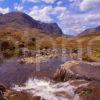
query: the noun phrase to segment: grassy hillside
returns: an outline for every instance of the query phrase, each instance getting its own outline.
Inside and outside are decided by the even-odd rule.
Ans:
[[[10,55],[17,55],[18,52],[15,52],[16,47],[18,49],[19,49],[23,47],[27,47],[30,50],[39,49],[58,48],[65,48],[73,53],[72,54],[72,55],[76,53],[77,53],[78,50],[82,50],[82,55],[84,60],[89,60],[93,59],[97,61],[100,61],[100,35],[92,35],[94,34],[90,35],[89,33],[89,35],[77,37],[67,38],[63,36],[56,35],[52,34],[54,35],[49,35],[42,30],[34,28],[19,28],[17,29],[13,27],[14,28],[8,27],[3,30],[4,29],[0,29],[0,38],[1,48],[3,51],[7,51],[8,53],[10,50]],[[91,52],[91,56],[90,54]]]

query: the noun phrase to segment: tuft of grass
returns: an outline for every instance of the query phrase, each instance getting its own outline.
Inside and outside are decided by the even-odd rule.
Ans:
[[[90,96],[92,92],[88,90],[84,91],[83,90],[80,94],[80,96]]]

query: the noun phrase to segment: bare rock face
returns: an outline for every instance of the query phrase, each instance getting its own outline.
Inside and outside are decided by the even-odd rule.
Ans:
[[[54,75],[54,80],[59,81],[67,81],[71,79],[80,79],[93,80],[100,81],[100,63],[90,63],[86,62],[74,61],[70,61],[68,62],[67,62],[62,65],[61,66],[56,72]]]

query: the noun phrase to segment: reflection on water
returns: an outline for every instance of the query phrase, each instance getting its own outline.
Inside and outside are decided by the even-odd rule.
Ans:
[[[40,77],[42,78],[47,77],[52,78],[53,75],[56,70],[59,66],[60,65],[64,63],[61,59],[61,57],[59,57],[57,58],[51,59],[47,62],[39,64],[39,66],[38,66],[35,64],[22,64],[18,63],[18,60],[20,60],[20,58],[12,58],[7,60],[0,64],[0,82],[6,85],[11,86],[13,84],[22,84],[31,77],[35,77],[36,76],[40,78]],[[40,68],[39,69],[39,70],[36,69]],[[67,60],[69,60],[68,58]]]
[[[41,79],[43,80],[37,79],[29,79],[25,84],[26,85],[22,86],[14,85],[16,86],[12,89],[19,91],[25,91],[31,93],[32,93],[33,96],[40,96],[44,99],[49,100],[79,100],[79,96],[77,94],[75,95],[74,91],[76,87],[71,85],[70,86],[70,82],[59,83],[55,83],[45,80]]]

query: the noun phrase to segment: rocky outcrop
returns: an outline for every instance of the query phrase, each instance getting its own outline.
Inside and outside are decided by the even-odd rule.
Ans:
[[[59,69],[57,69],[56,73],[54,75],[54,80],[59,81],[67,81],[71,79],[80,79],[93,80],[100,81],[100,63],[91,63],[87,62],[75,61],[70,61],[68,62],[67,62],[62,65],[61,66]]]

